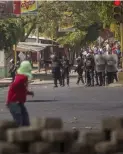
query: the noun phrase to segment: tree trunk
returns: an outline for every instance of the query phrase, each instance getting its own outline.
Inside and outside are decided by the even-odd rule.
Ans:
[[[22,42],[25,42],[28,37],[32,31],[36,26],[36,22],[35,24],[34,22],[28,31],[26,35],[24,35]]]
[[[22,23],[22,31],[21,35],[22,35],[20,40],[21,42],[25,42],[28,37],[32,31],[36,26],[36,22],[37,21],[33,22],[31,26],[28,30],[27,34],[25,36],[25,29],[23,25]]]
[[[74,65],[75,57],[75,53],[76,51],[74,47],[72,49],[71,47],[70,56],[70,61],[72,65]]]

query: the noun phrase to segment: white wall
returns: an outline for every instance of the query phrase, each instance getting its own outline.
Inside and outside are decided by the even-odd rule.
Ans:
[[[4,51],[0,51],[0,67],[4,67],[4,62],[5,56]]]
[[[5,66],[4,68],[5,65],[4,60],[5,58],[4,51],[0,51],[0,78],[3,78],[5,75]]]

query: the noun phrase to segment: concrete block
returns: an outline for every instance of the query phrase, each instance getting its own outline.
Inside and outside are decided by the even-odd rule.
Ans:
[[[77,142],[73,143],[69,152],[71,153],[69,154],[78,154],[82,153],[85,154],[89,154],[89,150],[90,150],[88,145],[85,144],[81,142]]]
[[[61,153],[68,153],[70,150],[72,146],[73,142],[69,141],[65,141],[67,142],[64,141],[62,142],[56,142],[52,143],[53,147],[53,152],[54,152],[58,153],[56,152]]]
[[[6,130],[2,129],[0,129],[0,139],[1,141],[5,141],[6,139]]]
[[[123,128],[123,118],[109,117],[111,118],[107,118],[103,120],[102,121],[102,129],[105,130],[110,130],[111,131],[117,129]]]
[[[29,147],[29,153],[32,154],[47,154],[51,152],[52,152],[52,144],[43,142],[34,142],[36,143],[31,143]]]
[[[62,153],[56,152],[52,152],[49,154],[60,154]]]
[[[20,153],[20,148],[16,145],[5,142],[0,142],[0,154],[15,154]]]
[[[111,136],[111,141],[114,143],[123,143],[123,129],[119,129],[119,130],[112,131]]]
[[[41,136],[42,140],[49,142],[60,142],[73,141],[74,140],[74,136],[72,131],[70,132],[71,131],[57,130],[45,130],[41,132]]]
[[[74,139],[74,140],[78,140],[80,134],[79,130],[75,129],[72,130],[72,131]]]
[[[37,118],[32,120],[31,121],[31,126],[36,128],[47,129],[61,129],[63,127],[63,123],[61,118]]]
[[[29,148],[30,142],[24,142],[22,143],[13,143],[16,144],[18,147],[19,145],[20,151],[21,154],[26,153],[30,152],[29,151]]]
[[[7,135],[6,133],[7,137],[7,141],[11,143],[17,142],[15,143],[29,142],[34,141],[40,138],[40,131],[38,129],[30,127],[22,127],[15,129],[11,129],[7,130]]]
[[[15,122],[14,121],[2,120],[4,121],[0,121],[0,140],[4,140],[5,142],[6,138],[6,130],[10,128],[16,128],[17,126]]]
[[[97,143],[95,146],[95,150],[97,153],[101,153],[105,154],[109,153],[107,154],[111,153],[115,153],[117,150],[117,145],[113,143],[108,141],[104,141],[104,142]]]
[[[104,141],[105,141],[105,133],[103,132],[88,132],[84,134],[83,137],[83,142],[88,145],[94,145],[99,142]]]
[[[5,129],[3,130],[10,128],[16,128],[17,127],[17,123],[16,125],[15,121],[5,120],[1,121],[0,122],[0,129]]]

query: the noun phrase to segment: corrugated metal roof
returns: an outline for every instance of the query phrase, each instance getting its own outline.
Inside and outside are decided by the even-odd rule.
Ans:
[[[47,47],[50,46],[54,46],[51,44],[44,44],[38,43],[34,42],[36,43],[30,42],[19,42],[17,46],[17,51],[22,51],[27,52],[25,51],[39,52],[43,50]]]

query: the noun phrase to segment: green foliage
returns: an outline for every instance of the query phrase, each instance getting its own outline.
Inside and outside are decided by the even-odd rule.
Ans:
[[[82,39],[84,38],[85,34],[85,33],[79,30],[78,30],[74,32],[70,32],[68,33],[64,36],[57,39],[58,42],[63,45],[70,45],[70,47],[74,47],[75,46],[80,45]]]
[[[19,41],[25,41],[27,37],[31,34],[35,34],[37,25],[38,25],[39,29],[39,35],[43,35],[51,38],[58,41],[59,42],[64,45],[67,44],[72,47],[79,46],[81,45],[81,42],[92,42],[96,40],[99,35],[99,28],[100,30],[98,23],[103,23],[104,27],[108,25],[108,28],[113,21],[114,23],[113,15],[112,17],[112,12],[113,6],[111,1],[101,1],[97,2],[93,1],[39,1],[39,7],[37,13],[37,15],[24,15],[17,19],[11,19],[0,21],[0,49],[5,48],[11,47],[12,45],[17,43]],[[71,25],[76,29],[75,32],[63,33],[62,34],[58,32],[59,26],[64,24]],[[66,19],[65,15],[70,17]],[[118,35],[117,31],[115,33]]]
[[[101,21],[103,22],[104,26],[111,26],[109,25],[113,22],[115,22],[113,18],[113,2],[111,1],[101,1],[97,2],[98,1],[92,3],[92,7],[94,7],[96,9]]]
[[[4,49],[6,50],[10,48],[12,48],[12,46],[18,42],[20,34],[19,31],[20,33],[20,28],[19,24],[12,19],[11,20],[9,19],[7,20],[1,20],[0,23],[0,49]]]

